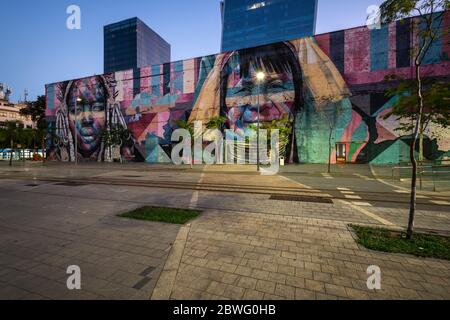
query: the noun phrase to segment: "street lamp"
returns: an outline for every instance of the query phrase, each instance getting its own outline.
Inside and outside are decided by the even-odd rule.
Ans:
[[[266,76],[264,72],[258,72],[256,75],[258,86],[257,108],[258,119],[257,117],[257,170],[259,173],[260,169],[260,102],[261,84],[265,79]]]
[[[78,102],[81,102],[82,100],[81,98],[77,97],[75,97],[75,113],[74,126],[74,130],[75,150],[74,154],[75,160],[75,165],[79,164],[78,163],[78,152],[77,131],[77,124],[78,106]]]

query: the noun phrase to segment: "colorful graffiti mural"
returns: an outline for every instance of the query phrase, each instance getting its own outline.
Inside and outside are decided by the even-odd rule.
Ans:
[[[384,80],[385,75],[396,74],[411,79],[414,75],[410,56],[411,36],[410,23],[393,23],[375,31],[362,27],[285,42],[155,66],[46,85],[47,105],[46,113],[49,125],[48,156],[49,160],[72,161],[77,157],[81,161],[104,161],[109,158],[103,132],[118,127],[129,131],[121,141],[120,152],[128,161],[144,161],[152,163],[170,162],[171,136],[180,119],[188,122],[201,121],[205,124],[219,115],[227,119],[221,130],[228,129],[239,139],[245,137],[258,120],[257,105],[260,104],[260,122],[269,124],[281,120],[292,129],[283,153],[287,162],[324,163],[328,160],[329,113],[333,120],[332,133],[333,143],[340,146],[333,150],[333,159],[342,158],[348,162],[383,164],[408,161],[409,134],[395,131],[398,123],[393,119],[383,119],[383,115],[390,111],[396,98],[387,98],[384,93],[388,85]],[[450,51],[448,35],[435,43],[426,60],[423,71],[427,76],[448,79],[450,75]],[[425,158],[440,159],[450,156],[450,132],[430,128],[426,141]],[[449,27],[450,15],[447,11],[442,22],[442,29]],[[264,82],[258,82],[254,74],[262,70],[266,75]],[[75,140],[78,147],[75,155]]]

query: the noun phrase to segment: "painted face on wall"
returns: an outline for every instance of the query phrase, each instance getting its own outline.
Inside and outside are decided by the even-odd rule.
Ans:
[[[72,132],[77,132],[76,136],[78,143],[78,152],[85,158],[89,158],[100,148],[101,142],[101,135],[106,123],[106,118],[105,114],[107,98],[105,90],[98,78],[92,78],[76,81],[72,86],[71,91],[68,97],[68,115],[70,128]],[[81,101],[76,102],[77,96]]]
[[[273,68],[273,66],[265,66],[264,61],[260,61],[259,65],[249,64],[245,66],[241,64],[239,56],[235,54],[228,63],[228,72],[224,112],[228,120],[228,127],[233,130],[237,135],[245,135],[247,130],[252,125],[257,125],[258,121],[258,104],[259,106],[259,121],[263,124],[274,120],[287,119],[293,119],[295,112],[295,94],[293,71],[287,66],[284,68]],[[264,75],[264,79],[258,79],[257,75],[262,72]],[[249,69],[246,70],[240,70],[245,67]]]

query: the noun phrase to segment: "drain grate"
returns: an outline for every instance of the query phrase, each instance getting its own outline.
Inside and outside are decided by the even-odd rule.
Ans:
[[[270,200],[292,201],[299,202],[323,203],[329,204],[333,204],[332,200],[329,198],[320,197],[306,196],[287,195],[283,195],[275,194],[270,196]]]
[[[27,184],[24,186],[29,187],[37,187],[40,185],[36,184]]]
[[[61,183],[57,183],[54,185],[62,186],[75,187],[79,186],[83,186],[87,185],[86,183],[76,182],[59,182]]]

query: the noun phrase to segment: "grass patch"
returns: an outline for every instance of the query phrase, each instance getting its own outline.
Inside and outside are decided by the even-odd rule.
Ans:
[[[358,237],[357,243],[369,249],[385,252],[409,254],[417,256],[450,260],[450,238],[438,235],[422,234],[415,233],[411,241],[407,241],[405,232],[394,231],[385,229],[350,225]]]
[[[120,217],[133,219],[140,220],[150,221],[163,222],[174,224],[184,224],[190,220],[200,215],[202,211],[186,209],[169,208],[159,207],[152,207],[146,206],[129,212],[117,215]]]

